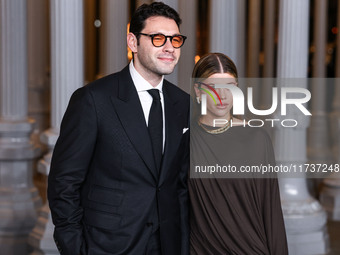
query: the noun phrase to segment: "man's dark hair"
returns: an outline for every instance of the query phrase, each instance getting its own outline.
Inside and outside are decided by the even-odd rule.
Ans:
[[[132,17],[130,24],[130,32],[136,35],[137,39],[139,39],[139,33],[144,29],[145,25],[145,20],[149,18],[149,17],[158,16],[167,17],[165,18],[173,19],[176,23],[178,27],[179,28],[182,21],[181,20],[177,11],[162,2],[154,2],[150,4],[144,4],[139,7],[135,12]]]

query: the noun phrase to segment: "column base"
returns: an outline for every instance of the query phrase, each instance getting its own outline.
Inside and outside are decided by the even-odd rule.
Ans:
[[[44,155],[43,159],[40,160],[38,164],[38,171],[43,174],[47,176],[49,175],[51,159],[52,157],[53,149],[57,140],[59,136],[59,132],[56,130],[52,128],[53,129],[46,130],[46,131],[42,133],[40,138],[42,143],[46,145],[49,149],[48,153]]]
[[[329,251],[329,239],[328,234],[326,228],[325,228],[321,230],[313,233],[299,234],[290,234],[288,238],[289,248],[289,254],[292,255],[306,255],[327,254]]]
[[[19,160],[32,160],[38,157],[41,152],[40,148],[35,145],[31,139],[31,135],[35,124],[33,120],[29,119],[25,121],[6,121],[0,120],[0,160],[4,160],[6,161],[10,160],[14,161]]]
[[[53,237],[54,226],[52,222],[51,215],[48,203],[46,203],[41,209],[39,213],[39,217],[37,222],[34,228],[30,234],[28,241],[30,245],[33,249],[33,252],[29,255],[58,255],[59,253],[55,244]],[[53,150],[53,149],[59,135],[58,131],[52,128],[42,133],[40,138],[42,143],[48,146],[49,152],[39,161],[38,166],[38,171],[48,177]]]
[[[35,187],[28,189],[1,191],[0,210],[0,240],[1,254],[21,255],[29,253],[29,248],[27,242],[27,238],[37,219],[37,210],[41,205],[41,200]]]
[[[338,221],[340,221],[340,173],[333,173],[330,178],[328,178],[323,181],[323,185],[322,189],[320,193],[320,201],[327,213],[328,217],[329,220]]]
[[[29,255],[58,255],[59,253],[56,246],[53,238],[53,234],[54,228],[51,217],[50,210],[47,203],[42,208],[39,214],[39,218],[35,227],[30,234],[28,241],[29,245],[33,248],[33,252]]]
[[[329,238],[326,226],[327,216],[326,218],[326,213],[321,206],[318,201],[311,197],[304,201],[295,201],[288,204],[283,203],[284,218],[287,235],[288,246],[290,255],[304,255],[327,254],[329,251]]]
[[[9,236],[4,235],[0,235],[0,240],[1,254],[21,255],[24,255],[29,253],[29,247],[27,243],[27,235],[25,235],[19,236],[21,235],[13,236],[9,235]]]
[[[29,253],[29,248],[27,242],[28,235],[34,226],[37,219],[37,213],[42,204],[41,200],[36,189],[33,184],[33,162],[40,154],[40,148],[36,147],[30,138],[34,125],[34,121],[29,119],[20,121],[0,120],[0,172],[1,176],[0,181],[0,240],[1,254],[21,255]]]

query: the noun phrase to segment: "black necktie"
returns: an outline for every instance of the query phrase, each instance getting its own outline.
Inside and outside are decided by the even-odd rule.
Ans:
[[[163,125],[162,108],[160,98],[159,90],[157,89],[150,89],[152,90],[148,90],[148,92],[153,98],[153,102],[151,106],[149,115],[148,124],[148,128],[151,139],[156,166],[158,171],[160,170],[162,157],[163,143]]]

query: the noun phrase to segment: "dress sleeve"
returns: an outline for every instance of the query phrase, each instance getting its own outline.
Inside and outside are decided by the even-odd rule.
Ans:
[[[265,230],[267,238],[268,246],[270,254],[281,255],[287,255],[288,253],[286,234],[283,216],[281,205],[280,193],[279,188],[279,184],[277,176],[267,176],[267,178],[263,179],[265,188],[264,197],[264,203],[263,210],[264,222]],[[265,142],[266,159],[266,163],[272,166],[276,165],[273,147],[271,140],[268,135],[266,135]]]

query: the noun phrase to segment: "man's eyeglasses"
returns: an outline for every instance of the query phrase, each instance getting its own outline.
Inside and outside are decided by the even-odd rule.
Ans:
[[[138,33],[138,34],[151,37],[151,39],[153,46],[158,47],[164,46],[168,38],[169,38],[171,43],[174,48],[178,48],[182,47],[187,37],[183,35],[165,36],[167,35],[161,34],[152,34]]]

